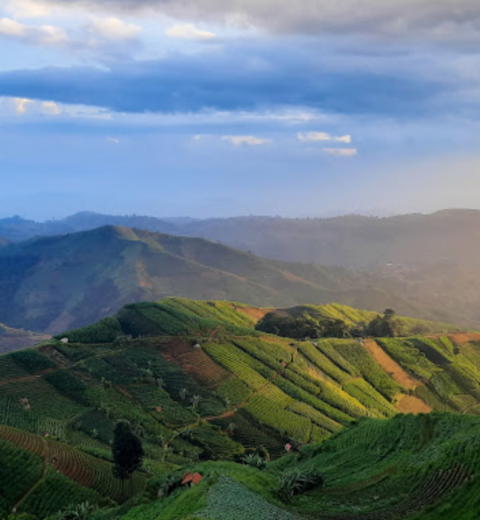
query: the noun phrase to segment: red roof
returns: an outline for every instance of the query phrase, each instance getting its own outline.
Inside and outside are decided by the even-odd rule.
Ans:
[[[190,483],[193,485],[197,484],[201,482],[203,478],[201,474],[197,473],[193,473],[195,474],[186,474],[183,481],[182,480],[182,485]]]

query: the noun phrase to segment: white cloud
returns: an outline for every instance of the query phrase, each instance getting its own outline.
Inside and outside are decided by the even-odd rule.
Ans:
[[[66,43],[69,41],[67,33],[61,28],[50,25],[44,25],[39,27],[35,26],[28,26],[9,18],[2,18],[0,21],[0,35],[23,41],[29,43],[47,45],[61,45]]]
[[[353,157],[357,155],[359,151],[355,148],[325,148],[324,147],[323,152],[329,155],[340,157]]]
[[[7,18],[2,18],[0,21],[0,34],[17,37],[21,37],[25,35],[26,29],[24,25],[14,20]]]
[[[276,33],[291,33],[348,35],[359,34],[407,39],[417,39],[447,42],[454,44],[471,41],[478,41],[480,37],[480,3],[476,0],[346,0],[300,0],[292,2],[272,0],[121,0],[41,0],[42,3],[58,6],[68,4],[68,8],[79,7],[86,9],[113,13],[138,12],[149,15],[156,14],[169,16],[189,24],[193,20],[208,22],[215,21],[231,25],[235,23],[242,27],[254,27]]]
[[[330,141],[344,143],[348,144],[352,142],[352,139],[350,135],[338,136],[331,136],[330,134],[323,132],[309,132],[305,133],[298,133],[297,137],[301,141],[307,142],[311,142],[322,141],[320,142]]]
[[[14,103],[15,110],[18,114],[22,114],[26,113],[28,104],[29,105],[34,104],[34,101],[26,98],[14,98],[13,101],[13,105]]]
[[[49,101],[45,102],[42,102],[42,105],[41,105],[43,113],[49,115],[60,115],[61,113],[61,109],[55,102]]]
[[[112,137],[107,137],[107,141],[117,146],[121,145],[120,144],[120,140],[118,138]]]
[[[165,34],[171,38],[204,41],[214,40],[217,36],[215,33],[197,28],[194,24],[178,24],[173,26],[166,30]]]
[[[246,145],[253,146],[258,146],[272,143],[272,139],[259,138],[255,136],[251,135],[225,135],[227,136],[222,136],[222,140],[228,141],[236,146]]]
[[[43,2],[35,0],[7,0],[5,10],[16,18],[35,18],[44,17],[49,15],[50,11],[49,7]]]
[[[112,17],[104,19],[96,19],[92,21],[88,29],[89,31],[106,39],[116,41],[127,40],[137,38],[142,31],[142,27],[135,24],[125,22],[119,18]]]
[[[66,31],[58,27],[53,26],[49,25],[44,25],[37,30],[33,29],[32,35],[38,43],[42,43],[48,45],[61,45],[67,43],[69,39]]]

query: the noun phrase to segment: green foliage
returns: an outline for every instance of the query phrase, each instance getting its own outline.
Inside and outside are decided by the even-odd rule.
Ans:
[[[97,504],[100,500],[100,496],[92,490],[78,485],[70,480],[62,474],[50,469],[42,480],[28,495],[21,505],[21,510],[32,514],[42,519],[59,511],[72,508],[77,508],[77,504],[88,502],[92,504]],[[71,516],[66,518],[72,518]]]
[[[18,365],[23,369],[30,373],[33,373],[50,369],[55,368],[57,364],[37,350],[30,349],[30,350],[19,351],[11,354],[8,356]]]
[[[107,317],[94,324],[78,329],[70,331],[66,334],[57,336],[56,339],[68,338],[70,343],[96,344],[99,343],[112,343],[118,338],[124,336],[124,334],[119,322],[115,317]]]
[[[227,477],[221,477],[207,497],[207,507],[199,513],[199,517],[211,520],[299,520],[300,518],[270,503],[258,494],[252,492],[248,488],[232,479]]]
[[[293,496],[299,495],[313,489],[323,486],[324,480],[317,468],[309,468],[307,469],[295,469],[281,475],[280,480],[280,485],[277,491],[279,497],[285,502],[289,502]]]

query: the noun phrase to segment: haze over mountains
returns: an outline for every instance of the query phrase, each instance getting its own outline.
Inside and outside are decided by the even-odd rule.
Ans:
[[[176,218],[163,219],[145,216],[117,216],[83,212],[64,219],[37,222],[16,217],[0,219],[0,237],[13,241],[26,240],[35,237],[83,231],[107,225],[123,226],[163,233],[198,237],[216,240],[236,248],[251,251],[257,255],[278,260],[325,265],[337,265],[350,269],[369,271],[379,269],[390,263],[408,264],[418,267],[433,264],[442,263],[471,268],[480,265],[477,259],[480,248],[480,210],[459,209],[442,211],[428,215],[416,214],[380,218],[355,215],[349,215],[324,219],[291,219],[276,217],[241,217],[208,219]]]
[[[326,303],[334,301],[363,307],[372,310],[381,310],[389,306],[411,315],[429,316],[411,304],[374,286],[370,276],[354,273],[341,268],[313,266],[268,260],[204,239],[180,237],[118,227],[108,226],[90,231],[36,239],[3,247],[0,251],[0,319],[13,326],[52,333],[56,333],[93,322],[116,311],[125,304],[137,301],[150,301],[169,296],[180,296],[198,299],[229,299],[262,306],[286,306],[301,303]]]
[[[2,298],[0,319],[12,326],[51,332],[87,324],[116,310],[130,301],[153,300],[173,295],[202,299],[234,299],[257,305],[287,305],[336,301],[378,311],[390,306],[405,314],[455,323],[472,329],[480,326],[480,210],[447,210],[430,215],[409,215],[385,218],[347,216],[328,219],[287,219],[268,217],[249,217],[202,220],[183,218],[164,220],[152,217],[103,215],[85,212],[62,220],[39,223],[17,217],[0,220],[0,250]],[[195,238],[171,238],[151,235],[151,231],[220,241],[239,250]],[[150,231],[109,230],[94,231],[98,226],[122,225]],[[55,237],[15,243],[40,235]],[[278,264],[278,260],[297,263],[293,265]],[[272,260],[262,259],[246,252],[251,252]]]

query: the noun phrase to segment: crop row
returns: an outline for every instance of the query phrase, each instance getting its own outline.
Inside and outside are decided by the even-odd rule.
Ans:
[[[44,458],[46,462],[72,480],[83,486],[96,490],[100,495],[105,496],[117,501],[125,498],[120,481],[114,478],[111,470],[112,466],[108,463],[85,454],[68,445],[61,443],[44,439],[35,435],[8,427],[0,426],[0,437]],[[143,487],[143,477],[135,475],[132,488],[133,492],[137,492]]]

